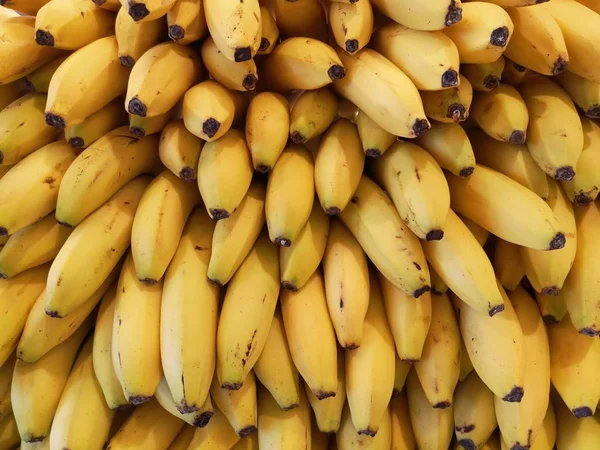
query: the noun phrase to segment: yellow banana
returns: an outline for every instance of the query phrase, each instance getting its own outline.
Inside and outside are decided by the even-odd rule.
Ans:
[[[210,390],[210,394],[217,407],[225,416],[233,428],[240,438],[244,438],[257,431],[258,420],[257,405],[257,390],[256,377],[251,369],[244,381],[240,389],[236,390],[227,389],[221,386],[217,376],[214,377]]]
[[[184,181],[189,182],[195,181],[197,177],[196,174],[201,151],[203,146],[203,141],[195,136],[186,129],[182,119],[176,119],[167,124],[162,132],[159,143],[159,157],[164,166]]]
[[[506,291],[514,291],[520,284],[522,279],[525,275],[525,267],[521,253],[520,247],[516,245],[498,238],[495,245],[493,260],[494,270],[498,279]]]
[[[304,36],[325,41],[327,37],[328,33],[326,18],[326,12],[319,0],[300,0],[293,2],[286,0],[270,0],[277,25],[283,37]]]
[[[435,0],[425,3],[418,0],[372,0],[373,5],[381,12],[395,21],[407,27],[418,30],[440,30],[453,25],[461,21],[462,15],[462,5],[460,0]]]
[[[512,86],[516,87],[524,81],[529,78],[534,77],[535,72],[530,70],[523,66],[514,62],[507,57],[505,57],[505,65],[502,74],[501,81]]]
[[[463,76],[459,85],[442,90],[436,91],[420,91],[426,115],[430,118],[443,123],[461,122],[466,120],[469,117],[471,105],[473,98],[473,90],[472,86],[467,78]]]
[[[48,92],[50,80],[60,65],[66,60],[67,56],[63,56],[49,62],[23,78],[23,82],[28,90],[31,92],[44,93]]]
[[[542,317],[545,323],[549,325],[559,323],[567,312],[566,306],[563,293],[559,292],[557,296],[547,295],[536,292],[535,295]]]
[[[183,427],[179,433],[170,445],[169,444],[168,450],[187,450],[193,438],[196,428],[188,424],[183,426]]]
[[[289,132],[290,138],[294,143],[299,144],[304,143],[324,133],[330,126],[336,117],[340,100],[327,88],[313,90],[308,90],[304,92],[298,97],[291,110]]]
[[[129,14],[127,7],[120,8],[115,21],[115,32],[118,45],[118,54],[120,63],[123,67],[132,68],[134,65],[146,51],[160,43],[163,40],[165,28],[164,20],[156,20],[140,23],[133,20]]]
[[[406,27],[397,23],[392,22],[378,29],[373,38],[373,48],[387,58],[408,76],[419,90],[432,91],[454,87],[459,85],[461,81],[458,74],[459,66],[459,55],[455,44],[442,31],[422,31]]]
[[[207,426],[214,414],[214,408],[212,402],[211,396],[207,395],[203,404],[198,407],[195,411],[184,413],[180,412],[175,404],[174,400],[165,377],[163,375],[154,395],[162,407],[172,415],[184,421],[189,425],[193,425],[194,429]],[[192,437],[190,436],[189,440],[191,441]]]
[[[356,123],[363,150],[366,156],[374,157],[378,157],[384,154],[395,141],[396,137],[384,129],[375,122],[365,113],[361,110],[358,110],[356,114],[355,123]]]
[[[441,278],[429,264],[429,269],[431,280],[431,290],[432,294],[437,295],[441,295],[447,292],[449,288],[445,282]]]
[[[351,411],[347,405],[343,410],[341,428],[336,434],[335,439],[332,443],[329,448],[336,450],[357,450],[367,448],[371,450],[388,450],[392,444],[393,435],[391,414],[389,407],[385,410],[382,418],[380,427],[377,435],[373,437],[368,435],[358,433],[351,419]]]
[[[480,245],[480,246],[484,247],[491,233],[484,228],[479,225],[471,220],[459,214],[457,215],[463,222],[475,237]]]
[[[40,8],[51,0],[4,0],[2,3],[3,7],[12,9],[24,14],[29,15],[35,15]]]
[[[240,437],[236,433],[223,413],[216,407],[213,416],[208,424],[204,427],[196,429],[192,439],[187,448],[189,450],[217,449],[224,448],[231,449],[236,443],[240,441]]]
[[[582,418],[578,418],[573,416],[560,399],[554,401],[556,413],[556,448],[563,449],[593,448],[597,440],[600,433],[600,420],[597,416]]]
[[[250,60],[237,63],[226,58],[223,54],[217,47],[213,39],[209,37],[202,43],[201,52],[202,61],[213,79],[214,79],[225,87],[229,89],[240,91],[249,91],[254,90],[258,81],[257,69],[254,60]]]
[[[202,209],[197,209],[189,218],[180,241],[177,251],[165,275],[162,297],[160,328],[160,345],[163,370],[177,409],[182,412],[187,413],[202,409],[202,405],[206,402],[215,367],[216,355],[216,341],[219,288],[206,277],[214,224]],[[204,345],[196,345],[201,341]]]
[[[186,45],[203,38],[208,32],[204,9],[204,0],[177,0],[167,14],[168,34],[171,39],[180,44]]]
[[[461,70],[471,83],[474,91],[487,92],[497,88],[499,86],[503,70],[504,70],[506,59],[501,55],[497,60],[489,63],[475,64],[468,64],[462,65]]]
[[[328,14],[328,20],[330,24],[337,44],[351,54],[355,53],[368,44],[373,32],[373,10],[370,1],[360,1],[347,3],[335,2],[330,2]]]
[[[414,449],[416,445],[415,437],[412,428],[409,411],[408,400],[406,390],[402,390],[398,395],[392,399],[389,406],[391,418],[392,436],[391,450],[403,450]]]
[[[13,352],[8,360],[4,361],[0,367],[0,420],[12,414],[11,387],[15,363],[16,363],[16,356]]]
[[[248,108],[245,125],[245,136],[252,159],[254,169],[261,173],[268,173],[274,166],[286,145],[288,138],[288,131],[290,127],[290,113],[288,101],[285,97],[279,94],[267,92],[262,92],[255,96],[250,103]]]
[[[178,106],[176,105],[165,113],[151,117],[144,117],[137,115],[129,114],[129,134],[134,137],[141,138],[145,136],[157,133],[161,133],[166,126],[173,118],[177,116],[177,112]]]
[[[261,34],[261,42],[257,54],[262,55],[270,54],[278,43],[279,35],[279,29],[275,19],[267,7],[261,6],[260,10],[261,12],[261,25],[262,29]]]
[[[11,83],[0,84],[0,111],[19,98],[28,90],[26,86],[22,85],[24,84],[22,79],[19,79]]]
[[[166,15],[170,9],[174,6],[176,0],[120,0],[123,10],[124,8],[134,21],[140,23],[154,21]]]
[[[84,149],[88,147],[107,133],[112,130],[127,124],[127,113],[123,110],[121,101],[118,99],[113,101],[98,111],[92,114],[82,122],[65,129],[65,138],[73,148],[80,149]]]
[[[392,392],[392,398],[394,398],[402,392],[405,392],[404,387],[406,383],[406,380],[410,371],[414,364],[407,362],[403,361],[399,358],[396,352],[395,363],[395,371],[394,388]]]
[[[556,80],[572,99],[575,104],[581,109],[586,116],[595,119],[600,117],[600,84],[596,82],[588,80],[569,71],[565,71],[556,77]],[[584,121],[582,117],[582,126]]]

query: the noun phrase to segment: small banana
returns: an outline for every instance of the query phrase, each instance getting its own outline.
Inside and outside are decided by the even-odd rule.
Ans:
[[[405,393],[404,387],[406,383],[407,378],[410,371],[413,366],[413,364],[401,360],[398,356],[396,353],[395,364],[395,371],[394,388],[392,392],[392,399],[399,395],[403,392]]]
[[[289,137],[295,144],[301,144],[306,142],[323,134],[330,126],[336,117],[339,105],[339,101],[329,88],[322,88],[314,90],[307,90],[300,95],[292,107],[290,115]]]
[[[370,1],[359,1],[346,3],[336,2],[330,2],[328,14],[328,20],[330,24],[337,44],[351,54],[355,53],[368,44],[373,32],[373,10]]]
[[[201,58],[211,77],[228,89],[240,91],[251,91],[255,89],[258,79],[256,64],[253,59],[241,62],[235,62],[226,58],[216,45],[213,39],[210,37],[203,42],[201,49]]]
[[[429,268],[431,280],[431,291],[433,295],[441,295],[447,292],[449,288],[447,284],[443,280],[437,273],[429,263]]]
[[[507,57],[503,57],[505,58],[505,65],[502,74],[501,81],[512,86],[516,87],[526,80],[534,76],[535,72],[530,70],[523,66],[514,62]]]
[[[471,105],[473,98],[473,90],[472,86],[467,78],[463,76],[459,85],[442,90],[436,91],[420,91],[425,113],[430,118],[443,123],[462,122],[469,118]]]
[[[373,5],[384,14],[399,23],[407,27],[418,30],[440,30],[455,25],[461,21],[464,6],[460,0],[435,0],[425,3],[418,0],[372,0]]]
[[[182,420],[193,427],[193,430],[207,426],[214,414],[214,408],[212,402],[211,396],[207,394],[205,402],[192,412],[183,413],[179,411],[175,403],[167,382],[163,375],[154,395],[162,407],[172,415]],[[190,435],[190,442],[192,438]]]
[[[572,414],[560,399],[555,399],[554,404],[556,412],[556,422],[554,431],[556,438],[556,444],[557,448],[568,448],[572,446],[575,448],[587,448],[594,445],[600,432],[600,422],[597,417],[577,418]],[[548,447],[549,449],[554,444],[550,441]]]
[[[25,77],[22,80],[27,90],[31,92],[44,93],[48,92],[50,82],[52,77],[58,68],[67,58],[67,56],[63,56],[47,63]]]
[[[563,293],[559,292],[557,296],[543,294],[535,292],[536,301],[537,301],[540,312],[545,323],[549,325],[559,323],[563,318],[567,312],[566,304],[565,303]]]
[[[555,77],[556,80],[572,99],[579,109],[580,108],[587,117],[594,119],[600,118],[600,84],[596,82],[588,80],[568,71],[566,71]],[[582,118],[582,125],[584,121]]]
[[[203,0],[178,0],[167,13],[168,36],[174,41],[182,45],[186,45],[203,38],[208,32],[208,27],[206,21]]]
[[[494,270],[498,279],[506,291],[514,291],[520,284],[522,279],[525,275],[525,267],[520,251],[520,247],[514,244],[498,238],[495,244],[493,262]]]
[[[165,25],[163,20],[156,20],[140,23],[133,20],[129,14],[127,8],[124,7],[119,9],[115,23],[115,32],[118,45],[118,54],[120,63],[123,67],[132,68],[139,59],[146,51],[160,43],[163,39],[165,31]]]
[[[495,89],[499,86],[506,61],[503,55],[493,62],[478,64],[466,64],[461,66],[461,70],[471,83],[473,87],[474,91],[484,92],[488,92]]]
[[[65,138],[74,149],[84,149],[88,147],[103,136],[112,130],[127,124],[127,113],[123,110],[121,101],[116,99],[98,111],[92,114],[81,123],[71,126],[65,129]]]
[[[156,21],[167,14],[170,9],[174,6],[176,0],[120,0],[123,9],[126,10],[130,17],[136,22],[142,23],[145,22]]]
[[[230,449],[241,440],[223,413],[218,408],[214,408],[214,413],[209,423],[204,427],[200,428],[196,428],[192,439],[189,444],[189,449],[216,448]]]
[[[186,129],[182,119],[177,119],[168,123],[162,131],[159,143],[159,157],[164,166],[184,181],[189,182],[194,182],[197,178],[196,172],[201,152],[203,145],[203,141],[195,136]]]
[[[386,450],[390,448],[392,441],[392,428],[391,417],[389,408],[384,410],[378,433],[374,437],[364,434],[360,434],[354,426],[351,416],[350,408],[347,406],[343,409],[341,426],[339,430],[336,434],[335,439],[329,448],[343,450],[357,450],[367,448],[373,450]]]
[[[214,378],[210,390],[210,394],[217,408],[221,411],[240,438],[244,438],[252,434],[257,432],[258,419],[257,406],[257,388],[256,377],[251,369],[244,381],[240,389],[236,390],[227,389],[221,386],[216,375]]]
[[[278,42],[279,36],[279,30],[278,25],[268,8],[261,6],[261,23],[262,29],[260,46],[257,53],[259,55],[266,55],[271,53]]]
[[[357,126],[363,150],[366,156],[377,158],[385,153],[396,140],[396,136],[388,132],[371,119],[368,115],[361,110],[358,110],[356,114],[355,122]]]

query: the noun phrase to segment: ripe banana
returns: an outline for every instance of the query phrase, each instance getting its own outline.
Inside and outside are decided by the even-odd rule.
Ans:
[[[96,210],[120,189],[134,178],[141,174],[150,172],[159,165],[159,159],[157,154],[158,136],[150,136],[139,139],[131,136],[128,132],[126,127],[121,127],[105,135],[90,146],[79,155],[67,171],[59,190],[55,213],[57,221],[66,226],[75,227]]]
[[[461,70],[471,83],[473,87],[474,91],[484,92],[488,92],[495,89],[499,86],[503,70],[504,70],[506,59],[501,55],[496,61],[488,63],[478,64],[468,64],[462,65]]]
[[[512,86],[516,87],[524,81],[530,78],[535,75],[535,72],[530,70],[525,67],[520,65],[509,59],[505,56],[505,66],[502,73],[501,81]]]
[[[556,296],[542,294],[536,292],[535,295],[542,317],[545,323],[549,325],[559,323],[563,318],[567,312],[566,304],[565,303],[563,293],[559,292]]]
[[[390,133],[399,136],[411,138],[418,137],[424,133],[431,127],[425,115],[421,98],[418,91],[408,76],[382,55],[370,49],[364,49],[354,55],[349,55],[342,51],[337,52],[347,72],[344,78],[335,82],[333,86],[336,92],[356,105],[380,126]]]
[[[302,229],[308,221],[315,197],[314,180],[314,164],[312,155],[305,147],[298,145],[289,145],[284,150],[269,175],[265,206],[266,220],[270,239],[278,245],[288,247],[297,239]]]
[[[407,27],[417,30],[439,30],[452,26],[461,21],[463,8],[460,0],[435,0],[427,2],[422,2],[418,0],[372,0],[373,5],[384,14],[395,21]]]
[[[73,231],[54,260],[48,275],[45,309],[47,314],[53,317],[65,317],[88,299],[103,283],[129,247],[131,240],[131,230],[135,212],[143,192],[150,181],[148,177],[139,177],[125,186]]]
[[[165,28],[164,20],[156,20],[140,23],[133,20],[129,14],[127,8],[124,7],[119,9],[116,19],[115,26],[115,32],[118,45],[118,54],[120,63],[123,67],[132,68],[134,65],[146,51],[160,43],[163,39]]]
[[[16,360],[16,355],[12,354],[9,359],[3,362],[2,366],[0,366],[0,420],[1,420],[12,414],[11,386]]]
[[[505,10],[499,6],[492,3],[477,1],[462,4],[462,20],[453,26],[444,29],[444,33],[451,38],[458,49],[461,64],[475,64],[490,63],[497,60],[504,52],[512,37],[514,26],[511,18]]]
[[[203,38],[208,32],[208,27],[206,21],[203,0],[184,0],[177,1],[167,13],[168,36],[174,41],[182,45],[186,45]]]
[[[404,387],[406,383],[406,380],[410,371],[413,366],[411,363],[403,361],[399,358],[396,352],[395,363],[395,371],[394,388],[392,392],[392,398],[399,396],[401,392],[405,392]]]
[[[12,9],[27,15],[32,15],[33,17],[42,6],[51,0],[4,0],[2,3],[3,7]]]
[[[195,181],[197,177],[196,174],[201,151],[203,146],[203,141],[195,136],[186,129],[182,119],[177,119],[172,121],[166,125],[161,134],[159,145],[159,157],[164,166],[184,181],[189,182]]]
[[[244,438],[257,431],[257,390],[256,377],[251,369],[245,379],[243,384],[240,389],[236,390],[227,389],[221,386],[217,376],[214,377],[210,390],[210,394],[217,407],[227,419],[239,437]]]
[[[278,43],[279,35],[279,29],[275,19],[267,7],[261,6],[261,25],[262,29],[261,34],[261,42],[257,54],[262,55],[270,54]]]
[[[429,268],[431,280],[431,290],[432,294],[437,295],[441,295],[447,292],[449,288],[445,282],[441,278],[429,264]]]
[[[197,408],[197,410],[187,413],[180,412],[176,406],[167,382],[163,375],[154,395],[162,407],[168,411],[172,415],[182,420],[196,429],[207,426],[214,414],[214,409],[210,395],[207,395],[204,403]],[[190,442],[193,437],[190,436]]]
[[[461,122],[466,120],[469,116],[469,112],[473,98],[473,90],[472,86],[467,78],[463,76],[459,85],[442,90],[436,91],[420,91],[425,113],[430,118],[443,123]]]
[[[384,154],[394,142],[396,140],[396,136],[388,132],[371,119],[368,115],[361,110],[358,110],[354,119],[357,126],[360,139],[363,150],[366,156],[374,157],[378,157]]]
[[[330,24],[337,44],[350,54],[354,54],[368,44],[373,32],[373,10],[370,1],[347,2],[346,3],[336,2],[330,2],[328,14],[328,21]]]
[[[145,136],[161,132],[172,119],[177,116],[178,105],[176,105],[165,113],[151,117],[143,117],[129,113],[129,134],[134,137],[141,138]]]
[[[274,16],[282,37],[304,36],[325,41],[327,40],[328,32],[326,18],[326,12],[319,0],[300,0],[296,1],[282,0],[270,0],[272,5]]]
[[[134,21],[140,23],[154,21],[166,15],[170,9],[174,6],[176,0],[120,0],[123,10],[124,8]]]
[[[339,107],[339,101],[335,95],[327,88],[312,90],[307,90],[301,94],[293,105],[291,110],[290,117],[289,135],[291,140],[297,144],[304,143],[322,134],[329,129],[336,117]]]
[[[463,222],[475,237],[480,245],[480,246],[484,247],[491,233],[476,223],[469,219],[459,214],[457,215]]]
[[[458,86],[461,81],[458,74],[459,66],[459,55],[455,44],[442,31],[422,31],[406,27],[397,23],[391,22],[377,30],[373,37],[373,48],[392,62],[410,78],[419,90],[432,91]]]
[[[92,114],[81,123],[71,126],[65,129],[65,138],[74,149],[84,149],[88,147],[107,133],[112,130],[121,127],[127,123],[127,115],[123,108],[120,100],[116,99],[98,111]]]
[[[288,131],[290,127],[290,113],[288,101],[285,97],[279,94],[267,92],[262,92],[255,96],[250,103],[248,108],[245,125],[245,136],[252,159],[254,169],[261,173],[267,173],[273,168],[288,140]]]
[[[213,39],[210,37],[203,42],[201,49],[202,62],[207,69],[211,77],[228,89],[240,91],[250,91],[255,89],[258,79],[256,64],[253,59],[241,62],[235,62],[227,59],[217,47]]]
[[[519,86],[519,90],[526,104],[529,114],[529,122],[527,147],[539,166],[549,175],[557,180],[566,181],[572,180],[575,175],[575,169],[583,147],[584,141],[581,123],[572,100],[568,96],[557,84],[544,77],[535,77],[526,81]]]
[[[596,441],[600,432],[600,420],[597,416],[593,417],[579,418],[573,416],[560,399],[554,401],[556,413],[556,444],[557,448],[565,449],[574,448],[592,448]]]
[[[217,449],[224,448],[231,449],[236,443],[240,441],[240,438],[234,430],[223,413],[216,407],[213,416],[208,424],[204,427],[196,429],[192,439],[189,444],[188,449],[208,449],[213,448]]]
[[[25,77],[24,77],[22,81],[29,92],[46,93],[48,92],[50,82],[52,77],[60,65],[66,60],[68,56],[63,56],[47,63]]]
[[[357,450],[367,448],[371,450],[389,450],[392,442],[392,425],[389,407],[385,409],[377,435],[373,437],[368,435],[358,433],[351,419],[350,409],[347,405],[343,410],[341,427],[331,444],[330,449],[349,450]]]
[[[331,397],[326,399],[319,399],[315,396],[306,383],[304,385],[307,397],[313,410],[317,427],[320,432],[330,434],[335,433],[340,429],[342,412],[346,401],[345,372],[345,358],[342,350],[338,350],[337,363],[338,388],[335,397]]]
[[[99,39],[83,47],[72,54],[63,62],[54,74],[49,85],[46,109],[46,124],[63,129],[82,122],[92,114],[98,111],[116,98],[126,93],[129,74],[129,70],[120,64],[117,41],[114,36]]]
[[[572,99],[579,109],[580,108],[587,117],[595,119],[600,118],[600,84],[596,82],[590,81],[571,72],[566,71],[555,77],[556,80]],[[582,125],[584,121],[582,118]]]
[[[392,450],[412,449],[416,448],[416,442],[410,419],[408,400],[406,390],[403,390],[399,395],[393,398],[390,403],[389,408],[391,417],[392,437]]]
[[[521,254],[522,248],[516,245],[498,238],[495,244],[493,262],[494,270],[498,279],[506,291],[514,291],[520,284],[522,279],[525,275],[525,268]],[[553,255],[557,253],[557,252],[551,254]]]
[[[215,367],[219,288],[206,277],[214,223],[201,209],[197,209],[189,218],[176,253],[165,275],[162,299],[160,325],[160,345],[163,370],[177,409],[184,413],[202,410],[202,405],[206,402]],[[205,344],[197,345],[198,341]]]

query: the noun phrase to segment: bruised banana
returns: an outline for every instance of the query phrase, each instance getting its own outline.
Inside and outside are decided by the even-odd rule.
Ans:
[[[257,53],[259,55],[265,55],[270,54],[278,43],[279,35],[279,30],[278,25],[275,20],[269,9],[264,6],[261,6],[261,23],[262,27],[260,48]]]

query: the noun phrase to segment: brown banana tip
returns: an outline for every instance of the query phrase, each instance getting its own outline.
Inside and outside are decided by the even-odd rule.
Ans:
[[[408,364],[414,364],[420,361],[420,359],[406,358],[400,358],[400,360]]]
[[[236,48],[234,52],[234,61],[237,62],[243,62],[252,59],[252,55],[251,48],[249,47],[243,47],[239,48]]]
[[[358,51],[359,47],[359,43],[358,40],[354,39],[350,39],[345,41],[345,49],[348,53],[352,54]]]
[[[332,81],[336,81],[344,78],[346,74],[345,71],[344,67],[339,65],[333,65],[329,68],[328,73],[329,76]]]
[[[50,310],[45,310],[46,315],[52,318],[63,318],[58,311]]]
[[[593,200],[589,195],[582,193],[575,195],[575,203],[579,206],[589,206],[592,202]]]
[[[365,152],[366,156],[374,158],[377,158],[381,156],[382,152],[378,149],[370,148],[372,149],[367,149]]]
[[[418,289],[413,292],[413,296],[414,298],[418,298],[422,295],[426,293],[431,291],[431,287],[427,285]]]
[[[74,226],[66,222],[57,220],[57,223],[61,226],[68,228],[74,228]]]
[[[325,210],[326,214],[327,214],[331,216],[337,215],[341,213],[341,209],[337,207],[330,207]]]
[[[556,180],[563,181],[570,181],[574,178],[575,174],[575,172],[572,166],[562,166],[564,167],[557,168],[554,177]]]
[[[211,419],[214,413],[211,411],[207,411],[199,415],[194,421],[193,425],[198,428],[203,428],[207,426]]]
[[[42,30],[36,30],[35,37],[36,43],[41,46],[48,46],[52,47],[55,45],[55,41],[53,36],[50,32]]]
[[[521,387],[514,387],[509,394],[508,394],[501,400],[511,403],[520,403],[523,397],[524,393],[524,389]]]
[[[137,406],[152,400],[153,396],[143,396],[139,395],[141,396],[133,396],[129,397],[129,401],[132,405]]]
[[[132,68],[134,66],[135,62],[135,60],[130,56],[120,56],[119,59],[121,66],[128,68]]]
[[[532,447],[529,445],[524,445],[524,446],[517,443],[511,447],[511,450],[528,450]],[[531,433],[531,430],[530,431]]]
[[[350,4],[353,4],[359,1],[360,0],[350,0]]]
[[[451,403],[448,401],[443,401],[435,404],[433,406],[434,409],[445,409],[451,406]]]
[[[559,232],[555,236],[550,243],[549,251],[550,250],[556,250],[561,249],[565,246],[566,242],[566,239],[563,233]]]
[[[574,408],[572,411],[573,415],[577,418],[579,419],[592,416],[593,414],[592,410],[590,407],[584,406],[586,407],[582,407]]]
[[[219,280],[213,279],[209,277],[209,281],[218,286],[221,287],[225,284]]]
[[[477,447],[474,442],[470,439],[463,439],[457,442],[461,445],[465,450],[477,450]]]
[[[80,149],[78,148],[83,148],[85,145],[83,138],[79,137],[71,137],[68,142],[71,146],[73,148]]]
[[[358,430],[358,435],[365,435],[371,437],[375,437],[377,433],[377,430],[372,430],[369,428],[362,430]]]
[[[495,89],[499,86],[500,82],[500,78],[495,75],[489,75],[484,78],[484,79],[483,83],[485,88],[489,90],[491,90]]]
[[[6,279],[9,277],[5,274],[3,273],[0,273],[0,278],[2,279]]]
[[[457,86],[459,82],[459,76],[457,71],[453,69],[449,69],[442,74],[441,83],[442,87],[448,88],[451,87]]]
[[[148,278],[139,278],[139,281],[148,286],[150,286],[154,285],[158,282],[156,279]]]
[[[213,118],[208,118],[202,125],[202,129],[203,133],[207,135],[210,138],[214,137],[218,131],[220,127],[220,122]]]
[[[541,291],[542,294],[549,296],[558,296],[560,291],[560,289],[556,286],[545,286]]]
[[[244,78],[242,82],[242,86],[248,91],[254,90],[258,81],[257,77],[253,74],[249,74],[244,77]]]
[[[46,112],[45,115],[45,121],[47,125],[62,129],[66,128],[66,124],[65,119],[59,116],[52,113]]]
[[[464,105],[458,103],[454,103],[449,105],[447,111],[446,117],[451,118],[454,122],[458,122],[466,120],[466,110]]]
[[[236,383],[232,383],[228,382],[227,383],[223,383],[221,386],[222,389],[228,390],[232,390],[236,391],[242,388],[243,382]]]
[[[398,388],[393,388],[391,396],[393,398],[400,394],[400,390],[396,389]]]
[[[500,27],[492,31],[490,38],[490,43],[491,45],[504,48],[507,45],[510,33],[507,27]]]
[[[92,0],[93,2],[94,3],[99,6],[103,5],[106,1],[107,0]]]
[[[594,330],[595,329],[588,327],[586,327],[579,330],[579,334],[581,334],[590,337],[595,337],[599,335],[600,333],[600,331]]]
[[[128,409],[132,406],[128,403],[127,404],[119,405],[113,408],[110,408],[114,411],[123,411]]]
[[[240,438],[244,438],[257,431],[257,427],[253,425],[249,426],[248,426],[242,429],[237,433]]]
[[[170,25],[168,29],[168,37],[174,41],[177,41],[183,39],[185,35],[185,31],[184,28],[179,25]]]
[[[490,317],[492,317],[497,314],[503,312],[505,309],[505,305],[503,304],[499,305],[497,305],[490,309],[488,313]]]
[[[176,405],[176,409],[182,414],[187,414],[192,413],[198,411],[199,408],[194,405],[188,405],[186,401],[184,400],[180,405]]]
[[[514,145],[520,145],[524,144],[526,139],[526,135],[524,131],[518,130],[514,130],[509,139],[509,142]]]
[[[7,0],[0,0],[0,6],[4,6]]]
[[[209,211],[211,216],[213,220],[218,221],[220,220],[229,218],[230,216],[229,212],[223,209],[216,209],[210,208]]]
[[[415,137],[419,137],[425,133],[429,130],[431,126],[430,125],[426,119],[417,119],[413,125],[412,130],[413,132]]]
[[[456,5],[456,1],[452,0],[448,8],[447,14],[445,18],[445,27],[449,27],[461,21],[462,17],[462,8]]]
[[[130,135],[131,134],[136,137],[140,138],[145,136],[146,135],[146,131],[142,128],[137,126],[133,126],[129,128]]]
[[[137,96],[132,98],[129,102],[128,107],[128,111],[130,114],[142,117],[146,117],[147,111],[147,107]]]
[[[544,315],[542,318],[544,322],[545,323],[549,325],[555,324],[559,323],[558,319],[555,317],[551,315],[547,314],[548,315]]]
[[[285,411],[290,411],[294,409],[299,407],[299,404],[295,403],[282,408],[284,412]]]
[[[268,173],[271,169],[271,167],[265,164],[258,164],[255,168],[256,171],[260,173],[264,174]]]
[[[35,92],[36,89],[35,88],[34,84],[27,78],[24,79],[25,88],[30,92]]]
[[[544,3],[550,1],[548,0],[536,0],[536,2],[534,3],[539,4]]]
[[[44,441],[46,438],[46,436],[31,436],[26,439],[22,439],[25,441],[23,442],[31,443],[35,443]],[[1,3],[0,5],[1,7]]]
[[[556,61],[555,61],[553,66],[552,73],[553,75],[557,75],[565,71],[569,63],[569,61],[564,59],[562,56],[559,56]]]
[[[193,182],[196,178],[196,176],[194,170],[190,167],[184,167],[179,173],[179,177],[183,180],[187,182]]]
[[[136,22],[141,20],[146,17],[150,13],[145,4],[136,4],[130,0],[130,6],[128,12],[131,18]]]
[[[282,247],[290,247],[291,245],[291,240],[287,239],[283,237],[277,237],[273,242]]]
[[[270,41],[266,38],[262,37],[264,38],[261,38],[261,42],[259,47],[259,51],[265,51],[269,48],[270,44]]]
[[[355,343],[348,343],[343,346],[343,348],[346,350],[355,350],[359,348],[360,346],[359,344]]]
[[[427,233],[425,237],[426,241],[438,241],[444,238],[444,232],[441,230],[432,230]]]
[[[586,116],[595,119],[600,118],[600,105],[598,104],[594,104],[586,110],[585,113]]]
[[[297,292],[298,290],[297,288],[292,282],[288,281],[283,281],[282,283],[282,287],[287,290],[294,291],[292,292]]]
[[[299,132],[297,131],[295,131],[290,134],[290,138],[294,144],[301,144],[305,142],[306,142],[306,138]]]
[[[444,292],[438,290],[434,287],[432,287],[431,293],[435,295],[440,296],[444,294]]]
[[[464,178],[467,178],[471,176],[474,172],[475,168],[473,167],[467,167],[460,170],[459,175]]]
[[[319,391],[313,392],[315,396],[316,396],[318,400],[324,400],[328,398],[331,398],[336,396],[336,392],[330,391]]]
[[[515,62],[513,62],[513,65],[515,69],[519,72],[525,72],[527,70],[526,67],[519,64]]]
[[[4,227],[0,227],[0,236],[7,236],[9,235],[8,230]]]

